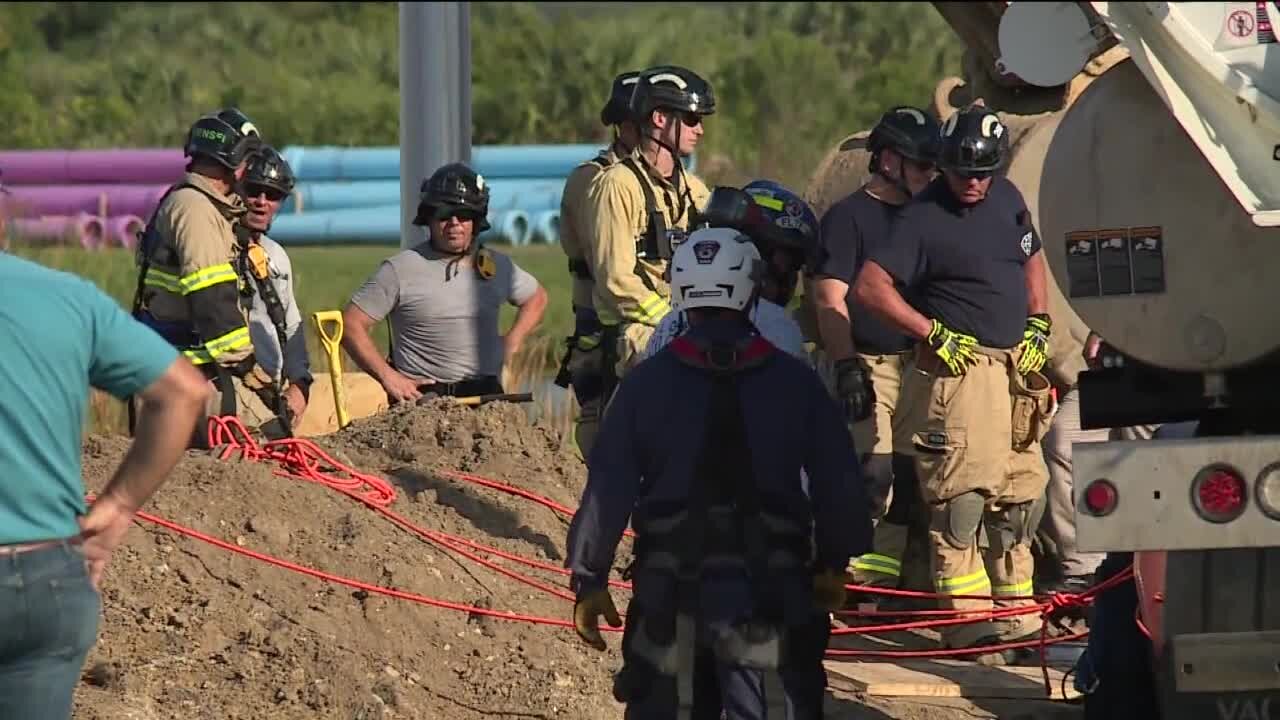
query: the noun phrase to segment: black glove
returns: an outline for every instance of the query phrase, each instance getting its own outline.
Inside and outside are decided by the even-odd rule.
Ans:
[[[840,360],[835,363],[836,393],[843,403],[847,418],[856,423],[871,417],[875,402],[875,395],[870,376],[856,357]]]

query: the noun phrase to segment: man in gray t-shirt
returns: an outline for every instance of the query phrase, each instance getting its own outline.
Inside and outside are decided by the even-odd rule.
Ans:
[[[448,395],[471,395],[503,392],[500,380],[502,367],[541,320],[548,296],[537,280],[504,255],[478,246],[474,238],[487,227],[488,190],[482,178],[464,164],[450,164],[439,169],[426,181],[414,224],[428,226],[429,240],[384,260],[377,271],[355,292],[345,310],[343,346],[360,367],[381,383],[391,403],[415,400],[428,391]],[[372,326],[389,315],[392,329],[390,364],[384,359],[368,334]],[[504,302],[519,307],[514,323],[505,336],[499,333],[499,311]]]

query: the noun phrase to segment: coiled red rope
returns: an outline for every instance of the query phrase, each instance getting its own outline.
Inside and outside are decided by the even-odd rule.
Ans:
[[[418,526],[389,508],[396,498],[395,487],[377,475],[362,473],[338,461],[310,440],[297,438],[270,441],[260,446],[237,417],[210,417],[207,441],[217,457],[225,461],[237,455],[252,462],[271,461],[281,466],[273,474],[324,485],[366,505],[406,531],[502,575],[572,603],[574,596],[481,557],[477,553],[562,576],[570,575],[569,570],[504,551],[454,535]],[[1046,692],[1051,694],[1045,650],[1048,645],[1082,639],[1089,633],[1085,632],[1054,638],[1047,637],[1049,621],[1064,610],[1088,606],[1098,594],[1133,578],[1131,568],[1082,593],[1059,593],[1047,596],[1002,597],[997,599],[1026,601],[1025,605],[988,611],[942,610],[889,612],[843,611],[839,615],[869,617],[883,616],[937,618],[831,630],[833,636],[869,634],[951,626],[1040,613],[1043,619],[1040,639],[982,647],[984,654],[1039,646]],[[575,627],[571,621],[475,607],[376,585],[318,570],[239,546],[148,513],[138,513],[139,518],[172,531],[258,561],[337,584],[421,604],[507,620],[561,627]],[[572,517],[574,510],[535,493],[470,473],[447,470],[437,474],[532,501],[562,515]],[[828,657],[932,658],[974,655],[976,648],[900,651],[828,649]],[[997,600],[993,596],[953,595],[849,585],[848,590],[877,595],[929,599],[960,599]],[[630,590],[629,582],[609,581],[611,587]],[[604,626],[601,630],[618,633],[623,629]]]

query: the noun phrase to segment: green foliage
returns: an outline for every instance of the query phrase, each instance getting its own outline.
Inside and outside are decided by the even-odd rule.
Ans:
[[[760,174],[801,185],[826,150],[847,133],[869,126],[888,105],[926,102],[940,77],[958,72],[960,43],[928,3],[472,3],[473,142],[480,144],[590,142],[608,138],[597,117],[611,78],[620,70],[667,62],[689,65],[713,81],[719,104],[698,152],[715,180],[732,181]],[[395,145],[398,141],[398,12],[394,3],[123,3],[65,2],[0,4],[0,148],[177,146],[195,116],[232,103],[247,111],[274,144]]]

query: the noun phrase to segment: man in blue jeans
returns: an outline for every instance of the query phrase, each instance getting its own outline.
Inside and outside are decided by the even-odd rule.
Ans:
[[[74,690],[87,655],[96,640],[100,607],[99,582],[112,551],[122,542],[134,516],[181,457],[207,399],[208,387],[203,375],[156,333],[132,319],[113,299],[82,279],[0,252],[0,466],[5,473],[0,485],[0,717],[27,720],[64,720],[70,716]],[[141,400],[133,445],[87,514],[81,471],[81,439],[91,385],[122,399],[133,394]]]

